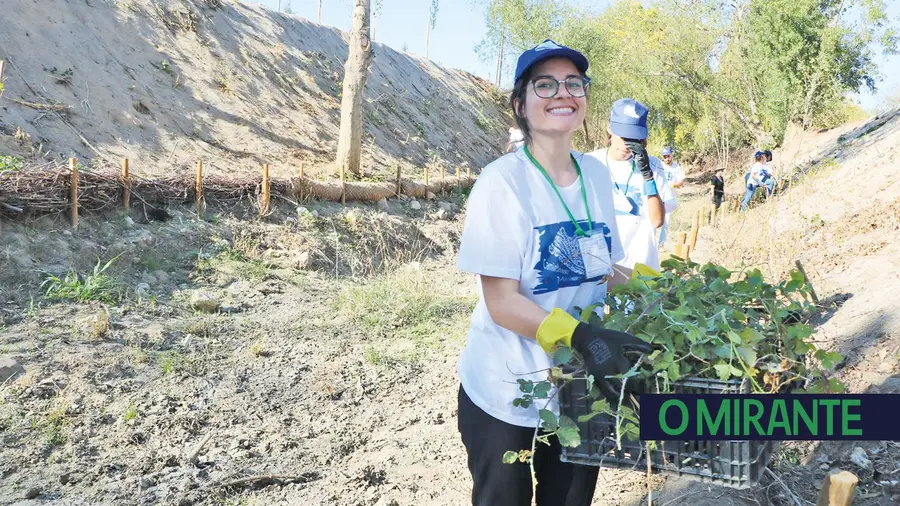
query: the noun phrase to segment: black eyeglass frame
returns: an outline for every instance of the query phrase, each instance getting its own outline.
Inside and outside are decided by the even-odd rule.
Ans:
[[[540,98],[549,99],[554,98],[559,93],[560,85],[566,83],[571,79],[577,79],[581,80],[583,86],[584,94],[580,95],[576,95],[566,86],[567,90],[572,97],[579,98],[587,96],[590,87],[591,79],[587,76],[569,76],[565,79],[560,81],[549,75],[535,76],[530,81],[536,96]],[[555,83],[556,87],[552,94],[548,96],[543,96],[536,90],[536,82],[539,80],[544,80]]]

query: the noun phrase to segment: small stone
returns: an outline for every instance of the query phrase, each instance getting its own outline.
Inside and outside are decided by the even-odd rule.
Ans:
[[[140,478],[139,483],[139,487],[142,489],[148,489],[156,485],[153,479],[149,477],[145,476]]]
[[[11,358],[7,357],[0,357],[0,383],[4,383],[11,379],[14,379],[26,372],[23,366]]]
[[[410,208],[414,210],[420,210],[422,206],[421,205],[417,200],[412,200],[409,205]]]
[[[825,471],[827,472],[830,468],[831,466],[827,463],[822,463],[819,468],[820,470]]]
[[[219,307],[219,302],[211,295],[205,292],[199,291],[194,291],[191,296],[190,301],[190,306],[194,309],[202,312],[213,313],[217,311]]]
[[[447,202],[438,202],[437,205],[439,209],[444,211],[448,213],[453,211],[452,210],[452,204],[451,204]]]
[[[63,235],[70,236],[72,235],[72,232],[69,230],[65,230],[64,232],[63,230]]]
[[[307,208],[302,206],[298,206],[296,209],[297,214],[300,216],[302,216],[310,212]]]
[[[141,282],[136,286],[135,293],[142,297],[149,295],[150,291],[150,285],[145,282]]]
[[[314,218],[316,218],[320,215],[319,214],[317,210],[313,210],[311,213]]]
[[[155,274],[156,279],[158,284],[165,284],[169,282],[170,278],[169,274],[163,271],[157,271]]]
[[[71,478],[71,473],[69,472],[65,472],[60,475],[59,480],[62,485],[65,485],[70,482]]]
[[[133,226],[135,223],[133,219],[129,216],[126,216],[125,219],[126,224],[129,226]]]
[[[855,465],[863,469],[868,470],[872,468],[872,464],[867,455],[864,449],[860,447],[855,447],[852,451],[850,457],[850,461]]]
[[[388,203],[386,198],[381,198],[376,204],[378,208],[382,210],[386,210],[388,207]]]
[[[429,201],[434,200],[435,198],[435,194],[429,191],[430,192],[426,192],[426,194],[425,199]]]
[[[41,495],[41,490],[38,488],[34,487],[26,490],[24,497],[26,499],[34,499]]]

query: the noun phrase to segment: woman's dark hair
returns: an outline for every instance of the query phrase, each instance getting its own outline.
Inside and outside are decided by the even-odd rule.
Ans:
[[[524,114],[525,99],[527,94],[528,86],[532,77],[533,71],[533,67],[527,70],[516,82],[510,96],[510,106],[513,110],[515,123],[522,133],[525,145],[531,144],[530,128]],[[516,108],[516,100],[518,100],[519,109]]]

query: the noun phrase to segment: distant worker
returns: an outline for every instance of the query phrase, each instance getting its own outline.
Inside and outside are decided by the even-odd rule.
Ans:
[[[666,146],[661,150],[662,165],[665,175],[667,181],[672,188],[680,188],[684,186],[685,182],[685,176],[684,172],[678,163],[674,161],[674,153],[671,147]],[[666,238],[671,215],[671,212],[666,212],[665,220],[660,232],[659,243],[663,244]]]
[[[647,125],[648,107],[632,98],[619,99],[613,104],[608,125],[609,147],[590,153],[608,168],[613,179],[616,220],[626,257],[616,265],[630,272],[638,262],[658,270],[660,266],[659,255],[658,229],[664,225],[666,213],[671,213],[677,206],[677,200],[666,179],[662,163],[658,158],[649,156],[646,150],[648,132]]]
[[[718,212],[718,210],[724,198],[724,189],[725,185],[724,172],[722,169],[718,169],[712,179],[713,192],[712,193],[712,201],[714,206]]]
[[[523,146],[525,142],[524,136],[521,130],[515,127],[511,127],[509,130],[510,137],[507,146],[506,153],[512,152],[519,148]]]
[[[682,188],[685,183],[685,173],[679,164],[674,161],[674,153],[672,147],[664,147],[661,151],[662,166],[665,172],[666,179],[672,188]]]
[[[744,196],[741,203],[741,211],[745,210],[749,204],[756,190],[761,183],[760,174],[764,172],[763,163],[766,158],[764,152],[760,151],[756,151],[754,155],[755,162],[750,168],[745,176],[746,188]]]
[[[562,462],[559,438],[550,438],[549,444],[538,443],[532,456],[537,487],[533,498],[531,467],[524,463],[504,464],[504,453],[530,448],[546,402],[538,401],[524,408],[513,401],[523,396],[517,380],[543,381],[554,364],[552,355],[559,346],[573,347],[584,359],[583,367],[606,398],[616,401],[623,385],[611,377],[627,372],[637,358],[630,353],[649,353],[653,349],[640,338],[580,321],[578,310],[605,299],[608,288],[627,281],[629,273],[614,272],[611,265],[624,257],[617,227],[612,182],[606,169],[595,158],[573,151],[573,135],[582,125],[588,106],[588,59],[579,52],[548,40],[522,53],[517,62],[510,105],[525,142],[524,146],[491,162],[481,172],[467,202],[466,219],[459,246],[457,269],[478,276],[477,302],[459,361],[458,425],[472,479],[471,502],[474,506],[516,506],[541,505],[590,506],[600,467]],[[545,408],[558,413],[554,403]]]
[[[773,194],[776,182],[773,165],[771,164],[773,157],[771,150],[765,150],[764,153],[765,158],[763,162],[763,168],[761,169],[760,176],[761,184],[767,188],[767,196],[771,196]]]

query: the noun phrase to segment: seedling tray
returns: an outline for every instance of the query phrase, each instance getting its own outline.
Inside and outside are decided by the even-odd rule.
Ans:
[[[730,441],[656,441],[657,448],[650,451],[651,472],[680,476],[734,488],[748,488],[758,483],[778,443],[773,441],[734,440]],[[561,459],[566,462],[612,468],[627,469],[644,472],[647,468],[647,454],[646,447],[642,442],[623,438],[620,450],[616,449],[615,434],[615,418],[605,414],[598,415],[585,422],[578,422],[578,417],[590,413],[590,406],[594,399],[588,394],[586,380],[580,379],[569,383],[560,390],[560,412],[575,421],[580,431],[582,442],[577,448],[563,448]],[[690,378],[673,383],[674,393],[697,394],[750,393],[749,383],[736,380],[723,381],[710,379]]]

